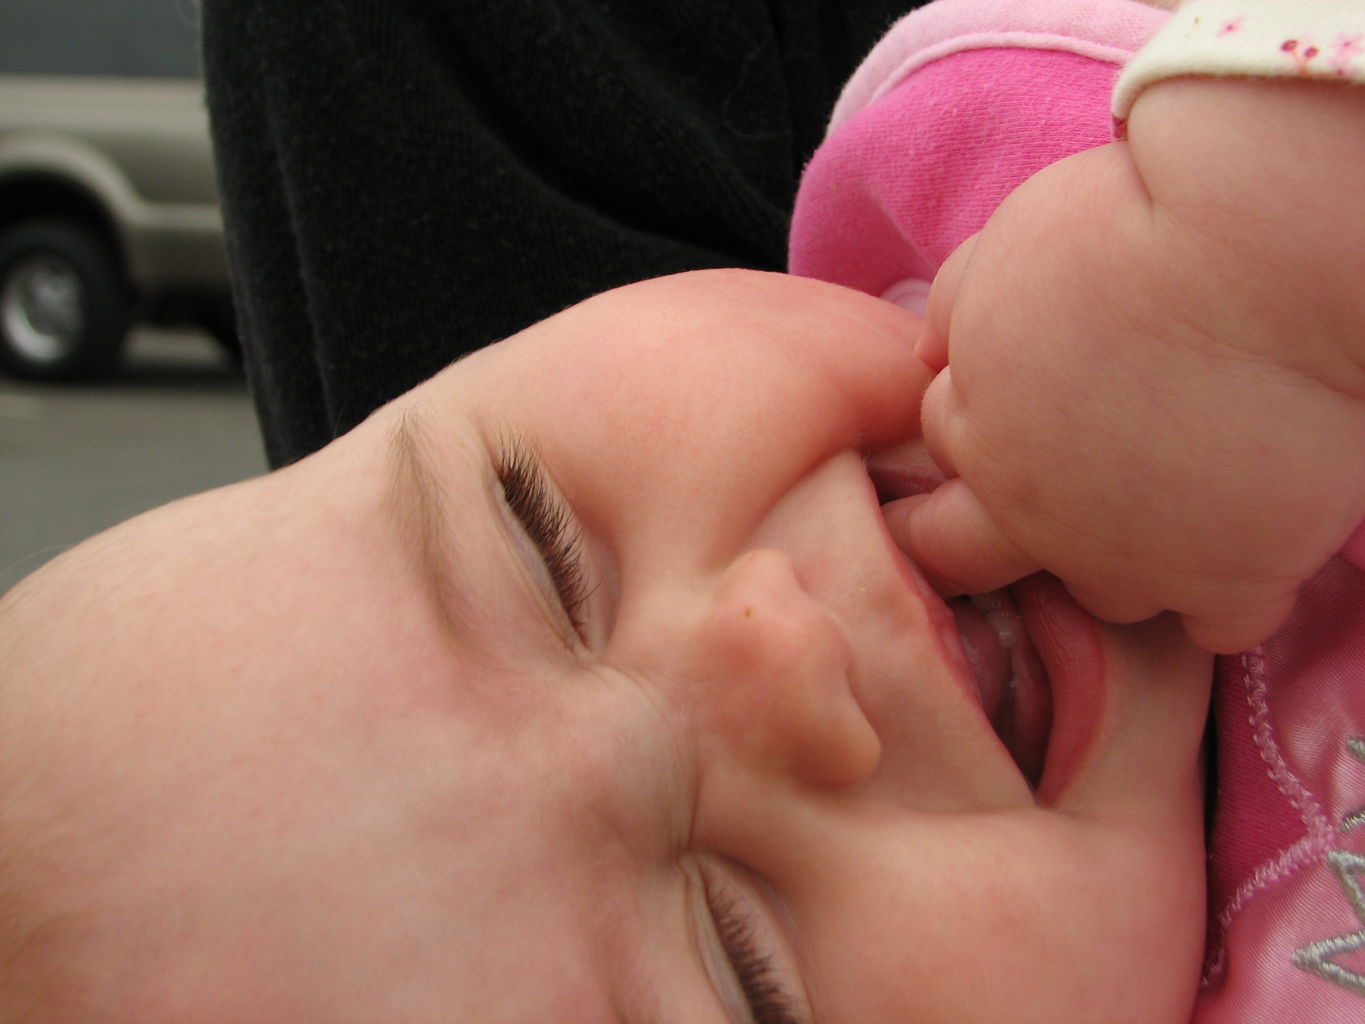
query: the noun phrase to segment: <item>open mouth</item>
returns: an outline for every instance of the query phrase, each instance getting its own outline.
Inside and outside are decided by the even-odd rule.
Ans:
[[[964,686],[978,697],[984,715],[1040,800],[1054,802],[1080,773],[1103,729],[1110,697],[1104,647],[1097,621],[1078,605],[1057,578],[1041,572],[994,592],[944,599],[934,591],[912,563],[902,559],[918,593],[928,603],[932,619],[941,624],[942,641],[951,648],[955,632],[946,628],[950,613],[960,650],[949,652]],[[867,469],[879,506],[931,490],[944,480],[920,442],[868,461]]]
[[[970,666],[985,716],[1029,783],[1036,790],[1043,776],[1052,723],[1052,688],[1046,669],[1034,646],[1012,590],[1006,588],[988,593],[951,599],[945,603],[953,616],[966,663]]]
[[[1018,597],[1030,588],[1021,585],[981,594],[950,598],[944,602],[954,621],[963,659],[970,671],[985,716],[1033,789],[1037,790],[1043,777],[1053,719],[1052,681],[1032,638]],[[880,505],[908,496],[930,492],[944,479],[921,444],[900,448],[897,465],[868,465],[868,471]],[[936,603],[937,595],[920,579],[927,597]]]
[[[1109,671],[1098,622],[1077,604],[1057,578],[1040,572],[997,592],[946,601],[955,621],[965,662],[980,693],[982,710],[1042,802],[1054,803],[1080,774],[1103,731],[1110,699]]]

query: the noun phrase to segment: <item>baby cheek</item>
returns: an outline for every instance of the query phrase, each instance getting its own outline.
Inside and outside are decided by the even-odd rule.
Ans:
[[[1186,1024],[1198,974],[1199,949],[1188,937],[1202,927],[1202,910],[1155,888],[1163,868],[1134,863],[1066,823],[1054,828],[1055,812],[1033,811],[967,816],[935,814],[911,815],[890,829],[872,829],[821,864],[817,882],[808,880],[796,908],[812,969],[809,981],[822,1007],[837,1018],[870,1022],[917,1020],[974,1024],[1007,1020],[1020,1024],[1113,1024],[1117,1019]]]
[[[841,866],[842,886],[831,887],[817,912],[806,908],[801,925],[813,939],[809,982],[818,1004],[835,1018],[873,1023],[911,1021],[971,1024],[1001,1021],[1074,1021],[1069,1015],[1055,1016],[1056,1005],[1036,990],[1032,970],[1020,970],[1019,958],[1041,958],[1049,935],[1037,904],[1020,903],[1020,891],[990,869],[989,858],[948,856],[913,841],[905,844],[899,864],[888,864],[889,853]],[[924,830],[934,829],[932,816],[920,821]],[[1046,1014],[1031,1015],[1046,1002]]]

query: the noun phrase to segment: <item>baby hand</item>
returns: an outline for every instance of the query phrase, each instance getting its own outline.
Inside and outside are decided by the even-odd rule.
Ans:
[[[923,424],[929,450],[950,479],[932,493],[887,505],[887,523],[905,551],[948,592],[984,592],[1043,568],[1060,577],[1079,602],[1104,619],[1135,622],[1169,608],[1181,614],[1190,637],[1212,651],[1237,651],[1264,639],[1286,619],[1300,586],[1345,544],[1365,509],[1365,401],[1330,373],[1314,373],[1315,324],[1266,278],[1264,254],[1243,252],[1159,220],[1123,146],[1108,146],[1063,160],[1026,182],[945,265],[934,284],[920,354],[939,372],[924,397]]]

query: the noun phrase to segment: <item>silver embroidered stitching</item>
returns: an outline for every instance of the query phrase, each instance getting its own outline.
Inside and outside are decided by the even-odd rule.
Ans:
[[[1269,691],[1265,678],[1264,647],[1257,647],[1239,655],[1241,682],[1249,710],[1248,721],[1252,728],[1253,741],[1272,781],[1297,812],[1307,833],[1271,860],[1262,863],[1238,888],[1220,914],[1216,924],[1216,940],[1212,942],[1203,972],[1202,983],[1208,984],[1221,976],[1226,964],[1224,938],[1233,920],[1258,892],[1276,882],[1284,880],[1326,855],[1335,845],[1337,831],[1318,801],[1305,789],[1284,758],[1275,739],[1269,713]]]
[[[1327,815],[1318,801],[1303,785],[1282,754],[1275,739],[1269,713],[1268,688],[1264,676],[1262,648],[1245,654],[1243,664],[1248,670],[1245,677],[1252,713],[1253,739],[1269,770],[1269,774],[1281,792],[1297,810],[1311,837],[1320,842],[1333,831]]]
[[[1340,824],[1340,831],[1344,833],[1360,825],[1365,823],[1365,807],[1362,807],[1347,815]],[[1357,737],[1350,737],[1347,741],[1347,748],[1350,754],[1365,766],[1365,738]]]
[[[1317,974],[1332,983],[1365,996],[1365,976],[1350,970],[1335,962],[1333,958],[1365,947],[1365,927],[1355,932],[1311,943],[1294,952],[1292,960],[1295,966]],[[1358,920],[1365,926],[1365,893],[1362,888],[1359,876],[1365,875],[1365,858],[1350,851],[1339,850],[1327,853],[1326,862],[1337,876]]]
[[[1311,943],[1295,951],[1291,959],[1295,966],[1318,975],[1336,985],[1365,996],[1365,976],[1334,961],[1336,957],[1365,948],[1365,891],[1360,880],[1365,874],[1365,857],[1348,850],[1333,850],[1326,854],[1324,860],[1338,878],[1348,902],[1363,927],[1355,932]],[[1350,755],[1365,766],[1365,737],[1348,737],[1345,745]],[[1365,822],[1365,808],[1360,808],[1344,817],[1339,827],[1343,833]]]

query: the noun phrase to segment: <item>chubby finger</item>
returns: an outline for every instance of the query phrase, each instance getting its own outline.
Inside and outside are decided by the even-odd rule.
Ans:
[[[949,363],[949,342],[951,315],[960,287],[962,276],[975,244],[977,235],[972,235],[955,249],[936,274],[929,293],[924,326],[915,346],[916,355],[936,372],[943,370]]]
[[[891,537],[940,592],[949,595],[986,592],[1007,585],[1036,571],[1041,567],[1004,535],[968,486],[960,479],[951,479],[932,492],[890,502],[882,508]]]
[[[936,373],[942,371],[948,364],[948,344],[946,335],[936,331],[931,322],[926,319],[914,347],[914,351],[917,357]]]
[[[1063,581],[1071,595],[1081,607],[1097,618],[1110,623],[1129,624],[1147,620],[1166,610],[1165,605],[1150,598],[1145,590],[1132,584],[1128,574],[1110,572],[1108,577],[1095,582],[1063,577]]]
[[[934,463],[946,477],[959,477],[951,451],[961,430],[961,420],[957,414],[957,397],[954,386],[953,371],[949,368],[937,374],[930,382],[920,396],[921,433],[926,447]]]
[[[1183,615],[1182,620],[1187,634],[1195,644],[1213,653],[1230,654],[1246,650],[1266,640],[1282,626],[1292,612],[1296,597],[1292,594],[1271,601],[1255,609],[1232,615],[1213,616]]]

